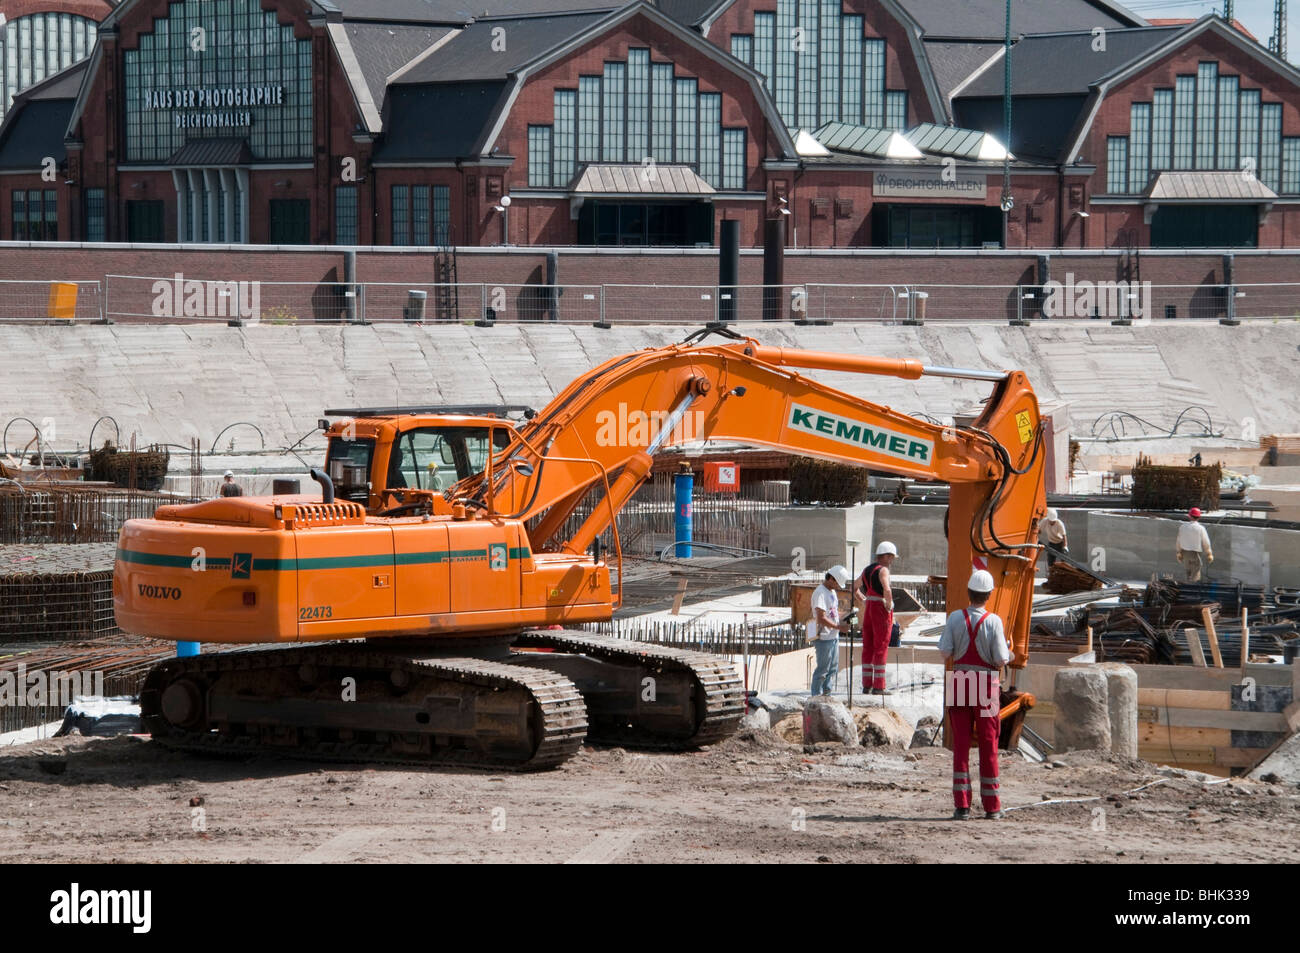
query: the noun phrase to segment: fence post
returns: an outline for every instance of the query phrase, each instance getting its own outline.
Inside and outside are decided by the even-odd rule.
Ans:
[[[102,288],[100,298],[100,319],[97,323],[103,325],[112,325],[113,322],[110,316],[108,297],[109,286],[108,279],[106,275]],[[99,285],[98,280],[95,284]]]
[[[593,323],[593,327],[601,329],[611,329],[612,327],[607,318],[606,313],[606,298],[605,300],[606,285],[602,284],[600,287],[599,304],[599,313],[598,320]]]

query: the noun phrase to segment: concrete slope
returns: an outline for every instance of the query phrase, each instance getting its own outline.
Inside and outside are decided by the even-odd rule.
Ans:
[[[679,341],[689,328],[656,326],[596,330],[587,326],[528,325],[413,327],[396,325],[350,326],[118,326],[0,326],[0,426],[19,416],[53,423],[57,448],[85,445],[95,418],[111,414],[122,428],[124,442],[133,431],[143,440],[187,445],[190,436],[200,436],[205,452],[226,425],[244,420],[260,426],[270,447],[285,446],[310,430],[325,407],[480,401],[544,404],[572,378],[607,358],[631,350]],[[1253,422],[1256,433],[1300,432],[1300,323],[1235,327],[1190,322],[1127,328],[1082,323],[1039,325],[1026,329],[990,324],[925,327],[740,325],[737,329],[772,345],[921,359],[928,363],[987,369],[1024,368],[1045,405],[1065,404],[1073,434],[1087,434],[1099,414],[1120,409],[1167,426],[1189,404],[1202,405],[1230,436],[1239,436],[1243,421]],[[934,378],[912,382],[813,371],[810,375],[871,400],[942,418],[977,405],[988,385]],[[260,441],[244,427],[221,439],[221,449],[256,450]],[[15,422],[6,441],[11,451],[31,439],[32,427]],[[101,425],[96,442],[112,432]]]

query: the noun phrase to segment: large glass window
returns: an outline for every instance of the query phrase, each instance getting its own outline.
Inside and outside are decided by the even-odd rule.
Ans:
[[[359,240],[358,224],[357,185],[341,185],[335,187],[335,208],[334,212],[335,230],[335,243],[339,245],[357,245]]]
[[[1126,193],[1128,184],[1128,137],[1110,136],[1107,140],[1107,193]]]
[[[797,122],[795,84],[796,0],[777,0],[776,14],[774,99],[779,113],[788,126],[794,127]]]
[[[392,236],[392,244],[396,246],[405,246],[411,244],[410,233],[410,190],[408,186],[402,185],[394,185],[391,190]]]
[[[673,162],[673,148],[674,126],[673,118],[674,78],[674,66],[670,63],[654,63],[652,67],[652,116],[651,131],[652,155],[657,162]]]
[[[775,28],[775,15],[771,12],[755,12],[754,17],[754,30],[753,39],[754,47],[753,68],[764,77],[769,93],[774,92],[771,78],[773,70],[773,48]]]
[[[698,127],[697,112],[698,82],[694,79],[677,79],[675,83],[676,87],[676,120],[677,124],[676,147],[676,161],[693,165],[697,160],[697,131]]]
[[[724,129],[723,134],[723,168],[721,185],[723,189],[739,190],[745,188],[746,168],[745,156],[746,146],[746,131],[742,129]]]
[[[1282,105],[1275,103],[1261,105],[1261,143],[1259,175],[1262,184],[1275,191],[1280,187],[1280,175],[1282,115]]]
[[[27,241],[26,191],[16,190],[11,193],[11,211],[12,223],[11,235],[13,241]]]
[[[1294,195],[1300,192],[1300,138],[1294,137],[1288,137],[1283,140],[1281,193]]]
[[[430,187],[426,185],[417,185],[412,187],[412,208],[413,242],[416,246],[428,246],[430,242]]]
[[[819,35],[819,5],[822,0],[799,0],[799,23],[801,30],[801,44],[798,53],[798,126],[813,129],[818,127]]]
[[[85,190],[85,217],[86,223],[85,240],[89,242],[104,242],[106,238],[106,225],[105,190],[101,188],[93,188]]]
[[[1221,169],[1238,169],[1237,133],[1238,125],[1239,78],[1235,76],[1219,76],[1219,98],[1217,167]]]
[[[579,80],[578,99],[578,157],[578,163],[600,161],[600,134],[601,78],[597,76],[581,76]]]
[[[908,96],[907,91],[897,91],[891,90],[886,93],[886,117],[885,128],[902,131],[907,128]]]
[[[1260,103],[1261,95],[1260,90],[1240,90],[1239,105],[1239,143],[1238,148],[1239,168],[1252,170],[1256,177],[1259,173],[1259,143]]]
[[[529,166],[528,179],[529,185],[533,187],[546,187],[552,184],[551,171],[552,127],[548,126],[529,125],[528,130],[528,139],[529,145],[528,162]]]
[[[640,163],[649,153],[649,102],[650,62],[648,49],[630,49],[628,55],[628,101],[627,162]]]
[[[748,65],[753,66],[754,39],[752,35],[732,34],[730,48],[731,55]]]
[[[818,124],[839,120],[841,107],[840,84],[841,71],[840,56],[841,0],[822,0],[820,24],[820,104]]]
[[[602,157],[604,161],[621,162],[624,158],[624,103],[626,92],[626,63],[605,63],[602,86],[603,104],[602,122],[603,134]]]
[[[1216,124],[1218,72],[1217,63],[1211,62],[1199,63],[1197,77],[1196,102],[1195,164],[1197,169],[1215,169],[1216,133]]]
[[[439,246],[446,246],[452,244],[451,237],[450,186],[436,185],[433,188],[433,239],[435,244]]]
[[[566,187],[575,174],[576,141],[575,137],[576,117],[576,101],[577,95],[575,90],[555,90],[554,98],[554,185]]]
[[[863,45],[864,55],[864,87],[863,102],[864,114],[863,125],[878,128],[885,126],[885,45],[882,39],[866,38]]]
[[[0,121],[4,116],[16,94],[85,58],[93,48],[97,35],[97,25],[93,20],[80,16],[50,12],[16,17],[0,25]]]
[[[295,38],[293,25],[279,24],[276,10],[263,10],[259,0],[184,0],[169,7],[168,17],[153,20],[152,29],[139,34],[136,48],[123,51],[124,103],[126,118],[126,157],[128,161],[164,161],[190,139],[245,137],[256,159],[304,159],[313,156],[312,97],[312,40]],[[197,56],[190,45],[194,28],[204,29],[205,53]]]
[[[1130,157],[1128,192],[1139,193],[1146,189],[1150,168],[1149,150],[1150,145],[1151,104],[1141,103],[1133,103],[1131,108]]]
[[[1164,89],[1154,91],[1152,109],[1152,127],[1151,170],[1156,171],[1169,170],[1171,165],[1172,120],[1173,110],[1173,90]]]
[[[842,22],[841,36],[842,46],[842,74],[840,118],[845,122],[854,123],[862,123],[863,55],[863,18],[859,16],[844,16]]]
[[[721,95],[716,93],[702,93],[699,97],[699,174],[711,185],[718,187],[721,175]]]
[[[1196,76],[1177,76],[1174,94],[1174,131],[1173,168],[1177,170],[1189,170],[1193,165],[1194,124],[1195,120],[1195,96]]]

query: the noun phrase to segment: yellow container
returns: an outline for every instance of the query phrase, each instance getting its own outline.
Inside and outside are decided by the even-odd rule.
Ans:
[[[48,306],[48,315],[50,319],[71,321],[75,319],[78,287],[75,283],[63,282],[51,282]]]

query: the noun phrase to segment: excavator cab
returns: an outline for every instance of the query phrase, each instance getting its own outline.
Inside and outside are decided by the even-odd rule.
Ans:
[[[364,408],[328,410],[320,423],[328,441],[325,471],[333,482],[337,498],[361,504],[369,515],[416,515],[435,512],[443,491],[484,469],[489,454],[509,445],[514,435],[514,416],[532,416],[531,408],[516,405],[446,406],[409,408]]]

